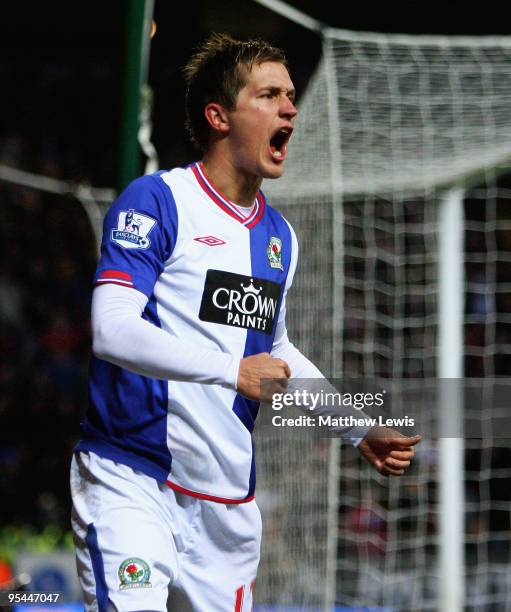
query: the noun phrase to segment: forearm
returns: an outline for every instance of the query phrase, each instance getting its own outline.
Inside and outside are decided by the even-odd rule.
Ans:
[[[139,374],[154,378],[185,381],[207,384],[216,384],[235,389],[240,361],[228,354],[209,349],[205,349],[179,340],[150,322],[140,318],[148,299],[143,294],[133,289],[107,284],[96,288],[93,295],[92,309],[93,351],[97,357]]]
[[[331,405],[317,400],[328,395],[335,395],[339,392],[329,383],[319,369],[296,348],[289,340],[285,330],[273,347],[271,355],[287,362],[291,371],[291,379],[288,385],[287,392],[293,394],[297,391],[300,395],[304,390],[315,402],[313,411],[309,411],[311,407],[299,406],[309,414],[316,416],[339,418],[337,417],[351,417],[358,420],[367,416],[364,412],[357,410],[350,406],[336,405]],[[335,426],[330,429],[345,439],[351,441],[353,445],[357,446],[370,428],[369,426],[357,427],[339,427]]]
[[[321,371],[307,358],[288,340],[287,336],[279,342],[274,344],[271,353],[272,357],[280,358],[288,364],[291,371],[291,378],[296,379],[321,379],[325,378]]]

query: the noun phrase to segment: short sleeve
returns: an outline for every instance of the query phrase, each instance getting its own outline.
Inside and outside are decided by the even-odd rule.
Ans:
[[[153,291],[154,286],[173,250],[176,241],[178,223],[176,206],[171,190],[157,174],[138,178],[127,187],[109,209],[104,220],[100,260],[96,272],[94,280],[95,285],[112,283],[133,288],[143,293],[149,298]]]

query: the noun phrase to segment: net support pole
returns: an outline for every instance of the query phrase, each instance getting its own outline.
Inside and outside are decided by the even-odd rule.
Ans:
[[[273,12],[307,29],[320,33],[325,27],[322,22],[313,18],[289,4],[281,0],[255,0],[255,2],[267,8]]]
[[[121,191],[128,183],[139,175],[140,150],[138,140],[139,118],[141,103],[142,87],[146,80],[149,56],[151,23],[153,14],[154,0],[128,0],[127,5],[123,85],[120,155],[119,179],[118,190]]]
[[[438,445],[439,511],[440,582],[438,610],[444,612],[462,612],[464,608],[465,589],[464,578],[464,457],[462,384],[456,383],[463,378],[463,358],[464,274],[464,232],[463,189],[457,188],[449,191],[440,202],[439,235],[439,341],[438,365],[439,378],[452,380],[442,382],[439,397],[439,438]]]

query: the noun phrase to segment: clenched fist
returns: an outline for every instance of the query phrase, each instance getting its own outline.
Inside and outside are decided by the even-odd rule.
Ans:
[[[287,381],[291,374],[288,364],[283,360],[271,357],[269,353],[261,353],[249,357],[243,358],[240,363],[237,385],[237,389],[239,393],[250,399],[257,400],[271,400],[272,393],[282,392],[287,385]],[[265,385],[264,392],[261,388],[261,381],[266,381],[271,384]]]

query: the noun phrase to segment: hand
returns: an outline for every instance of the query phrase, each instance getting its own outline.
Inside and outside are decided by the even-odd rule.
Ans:
[[[409,437],[405,436],[397,431],[387,427],[375,426],[369,430],[369,431],[360,443],[358,448],[363,457],[376,467],[379,472],[384,475],[393,475],[398,476],[402,475],[409,466],[414,455],[414,450],[413,446],[420,442],[422,436],[418,435]]]
[[[282,392],[286,388],[288,380],[291,374],[289,366],[285,361],[271,357],[269,353],[261,353],[249,357],[243,358],[240,363],[237,385],[237,389],[239,393],[250,399],[257,400],[265,399],[269,401],[274,393]],[[263,380],[270,384],[264,386],[264,394],[261,385]]]

